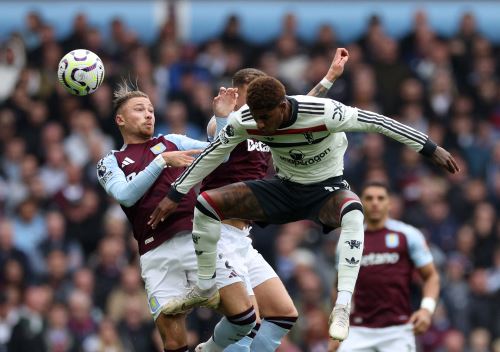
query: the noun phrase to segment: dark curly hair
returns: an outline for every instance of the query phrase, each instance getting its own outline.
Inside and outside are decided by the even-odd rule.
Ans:
[[[252,83],[251,82],[255,79],[261,77],[267,76],[267,74],[262,71],[259,70],[254,68],[245,68],[240,70],[239,70],[233,75],[232,79],[232,83],[234,87],[240,87],[246,84]]]
[[[248,87],[247,94],[247,103],[251,111],[252,110],[272,110],[285,99],[285,88],[279,80],[269,76],[259,77],[252,81]]]

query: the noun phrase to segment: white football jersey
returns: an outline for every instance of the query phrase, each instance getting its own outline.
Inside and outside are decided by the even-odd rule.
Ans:
[[[265,136],[259,131],[247,105],[243,106],[239,111],[230,114],[226,127],[220,132],[218,137],[174,183],[175,191],[185,194],[188,190],[199,182],[224,160],[225,156],[243,140],[250,138],[261,141],[269,146],[278,177],[302,184],[310,184],[319,182],[332,177],[342,175],[344,154],[348,145],[345,133],[350,131],[379,132],[409,146],[416,151],[433,151],[435,144],[424,134],[385,116],[351,107],[330,99],[307,96],[287,96],[292,105],[291,119],[271,136]]]

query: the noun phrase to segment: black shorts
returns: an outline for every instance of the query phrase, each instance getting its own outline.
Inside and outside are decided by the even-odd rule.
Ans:
[[[267,222],[271,224],[282,224],[307,219],[319,222],[318,216],[319,212],[323,205],[331,196],[335,191],[342,190],[349,190],[350,186],[341,176],[337,176],[318,183],[306,185],[280,179],[276,177],[269,179],[246,181],[244,183],[249,186],[259,202],[267,218]]]

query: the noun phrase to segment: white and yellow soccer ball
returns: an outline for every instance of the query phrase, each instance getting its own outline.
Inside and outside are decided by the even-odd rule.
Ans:
[[[59,63],[58,70],[58,78],[63,87],[70,93],[74,95],[83,96],[93,93],[103,82],[105,74],[104,66],[100,58],[94,53],[85,49],[76,49],[66,54]]]

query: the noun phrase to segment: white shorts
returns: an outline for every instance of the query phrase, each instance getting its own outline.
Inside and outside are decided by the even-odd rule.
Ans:
[[[337,352],[409,352],[416,352],[415,337],[412,330],[413,326],[410,324],[403,324],[405,325],[400,325],[382,328],[375,328],[359,327],[355,326],[350,328],[348,338],[342,342]]]
[[[150,311],[156,321],[161,311],[160,308],[173,298],[185,294],[189,287],[197,282],[197,261],[193,244],[191,233],[187,233],[175,237],[166,241],[156,248],[140,256],[141,275],[145,283],[145,287],[147,294]],[[231,265],[229,260],[219,251],[216,264],[216,284],[218,288],[224,287],[237,282],[243,282],[240,276]]]
[[[249,295],[254,295],[252,288],[253,288],[270,279],[278,276],[274,270],[265,260],[259,252],[252,246],[252,242],[249,236],[250,228],[242,230],[236,227],[226,224],[222,224],[221,229],[221,238],[218,245],[218,250],[227,257],[238,273],[241,273],[245,281]]]

